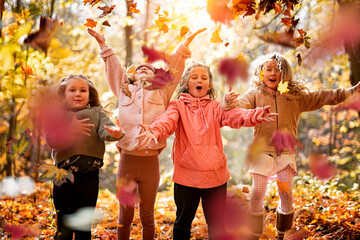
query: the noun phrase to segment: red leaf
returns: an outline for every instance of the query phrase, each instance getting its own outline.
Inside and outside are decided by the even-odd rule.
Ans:
[[[243,80],[246,81],[248,77],[248,67],[249,67],[246,61],[241,61],[237,58],[225,58],[221,60],[220,59],[219,68],[219,73],[222,75],[226,76],[226,80],[228,85],[233,85],[239,77]]]
[[[158,51],[153,48],[149,48],[144,45],[142,46],[142,50],[145,56],[147,56],[147,62],[151,63],[156,61],[158,60],[162,60],[168,63],[168,59],[167,55],[163,52]]]
[[[121,179],[118,181],[118,185],[116,195],[122,205],[127,206],[132,206],[136,203],[140,201],[140,197],[136,194],[135,190],[137,186],[136,182],[132,180]]]
[[[161,68],[157,68],[156,70],[155,68],[155,77],[151,80],[148,81],[152,84],[149,86],[144,88],[149,89],[153,89],[164,88],[165,86],[173,81],[174,77],[170,70],[165,71],[165,70]]]
[[[290,230],[285,232],[284,240],[301,240],[305,239],[310,236],[310,232],[303,228],[299,229],[301,230],[290,229]]]
[[[302,145],[293,135],[286,131],[275,131],[273,134],[271,141],[273,142],[274,146],[276,151],[280,154],[286,149],[292,150],[290,151],[294,153],[295,153],[295,147],[303,147]]]
[[[15,240],[19,239],[27,233],[26,229],[23,226],[19,225],[13,225],[3,224],[3,229],[8,233],[12,235],[12,239]]]
[[[207,7],[207,11],[213,21],[218,22],[225,23],[229,23],[233,18],[233,14],[232,10],[228,7],[229,0],[208,0]]]
[[[332,165],[329,161],[328,156],[325,154],[316,153],[309,156],[310,167],[313,174],[317,177],[322,180],[328,180],[335,176],[335,175],[337,171],[336,167]]]
[[[48,49],[50,45],[51,40],[53,37],[57,28],[60,26],[59,21],[56,19],[52,19],[45,17],[41,16],[39,30],[36,32],[29,34],[27,38],[24,41],[24,43],[28,43],[31,47],[40,49],[46,52],[47,52]]]

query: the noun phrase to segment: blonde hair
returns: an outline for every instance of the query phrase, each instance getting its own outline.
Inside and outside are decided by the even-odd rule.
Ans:
[[[287,82],[289,91],[282,94],[291,99],[299,97],[304,94],[305,94],[310,90],[305,86],[305,82],[301,80],[294,80],[291,67],[288,61],[284,56],[279,53],[275,52],[259,57],[252,62],[250,66],[250,87],[251,87],[259,91],[265,91],[266,86],[264,82],[261,78],[261,71],[263,71],[265,63],[272,60],[276,60],[281,73],[281,82]]]
[[[209,83],[211,84],[211,88],[209,89],[207,93],[210,97],[211,99],[215,99],[216,97],[216,92],[214,88],[213,87],[213,76],[209,67],[209,66],[204,63],[200,62],[194,62],[186,69],[184,74],[181,79],[179,91],[176,97],[177,98],[179,98],[181,93],[189,93],[189,85],[188,83],[192,70],[197,67],[202,67],[206,69],[208,73],[209,77]]]

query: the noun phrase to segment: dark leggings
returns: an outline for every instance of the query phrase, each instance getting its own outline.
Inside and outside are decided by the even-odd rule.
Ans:
[[[143,229],[142,238],[144,240],[153,240],[155,236],[154,209],[155,202],[158,189],[160,176],[159,171],[159,163],[158,156],[132,156],[134,155],[121,154],[117,177],[120,178],[124,178],[134,180],[137,184],[140,197],[140,205],[139,207],[140,217]],[[118,227],[118,240],[128,240],[130,235],[131,225],[134,214],[134,206],[123,206],[120,202],[119,225],[122,227]]]
[[[173,235],[173,240],[186,240],[190,239],[191,235],[190,231],[192,222],[195,216],[200,200],[201,198],[205,218],[208,225],[209,239],[216,239],[224,233],[224,217],[226,202],[227,183],[217,187],[204,189],[189,187],[174,183],[174,195],[175,203],[177,208],[176,213],[176,219],[174,224]]]
[[[91,227],[90,225],[86,231],[78,231],[69,227],[65,225],[63,221],[65,215],[72,214],[81,208],[87,207],[91,207],[95,208],[97,200],[99,187],[99,170],[97,170],[87,173],[74,173],[74,183],[66,182],[59,186],[54,185],[53,190],[53,195],[54,203],[57,213],[57,224],[58,226],[55,238],[55,240],[69,240],[73,239],[73,233],[75,233],[75,239],[80,240],[91,240]]]

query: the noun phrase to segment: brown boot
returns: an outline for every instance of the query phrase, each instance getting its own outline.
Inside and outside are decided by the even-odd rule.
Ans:
[[[283,239],[284,237],[285,232],[291,229],[293,224],[294,216],[294,209],[288,212],[282,212],[280,208],[277,208],[276,215],[276,227],[278,235],[277,239]]]
[[[250,212],[249,215],[249,219],[248,224],[249,222],[249,227],[251,230],[252,234],[250,238],[247,240],[258,240],[261,236],[263,232],[264,222],[264,212],[260,212],[256,213]]]

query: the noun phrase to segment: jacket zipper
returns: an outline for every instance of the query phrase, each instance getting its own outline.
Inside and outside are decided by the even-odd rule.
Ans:
[[[276,94],[276,92],[274,96],[275,98],[275,103],[276,113],[278,113],[277,99]],[[276,119],[277,131],[279,131],[278,121],[278,117],[280,116],[276,116]],[[276,155],[279,156],[278,152],[276,150]]]

